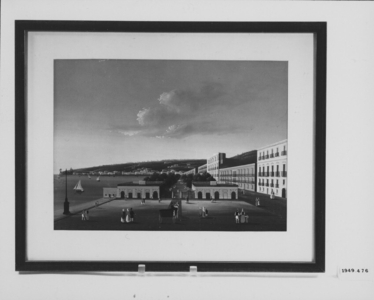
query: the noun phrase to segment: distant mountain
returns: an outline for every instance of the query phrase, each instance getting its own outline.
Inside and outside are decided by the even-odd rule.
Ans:
[[[106,171],[111,172],[116,171],[123,172],[121,171],[130,172],[134,172],[138,170],[147,169],[160,172],[165,169],[170,170],[172,169],[176,171],[186,171],[199,166],[206,164],[206,159],[189,159],[183,160],[171,159],[173,160],[168,159],[168,160],[155,161],[135,162],[120,164],[106,165],[90,167],[86,168],[74,169],[73,172],[81,172],[83,173],[92,172]]]

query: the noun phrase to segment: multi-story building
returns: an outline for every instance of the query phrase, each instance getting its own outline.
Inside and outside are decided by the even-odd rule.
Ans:
[[[205,164],[203,165],[198,167],[198,173],[203,174],[201,173],[207,172],[207,164]]]
[[[234,184],[227,184],[221,183],[214,181],[208,181],[204,182],[192,182],[192,190],[194,193],[195,199],[208,199],[206,200],[215,199],[234,199],[232,200],[238,199],[238,186]]]
[[[198,168],[196,167],[194,168],[189,170],[183,173],[183,174],[187,175],[190,174],[194,174],[192,175],[197,174],[198,170]]]
[[[222,167],[219,171],[219,182],[222,182],[226,184],[234,184],[238,185],[239,189],[251,191],[256,191],[256,163],[250,163],[252,164],[241,165],[230,167]]]
[[[226,158],[226,154],[224,153],[217,153],[207,159],[207,172],[212,175],[213,178],[217,180],[218,180],[220,166],[223,164]]]
[[[257,180],[257,192],[271,195],[273,192],[275,196],[286,198],[287,196],[287,139],[279,142],[260,148],[257,153],[258,157],[257,172],[258,173]]]

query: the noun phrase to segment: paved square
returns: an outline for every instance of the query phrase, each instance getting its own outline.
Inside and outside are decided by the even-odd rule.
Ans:
[[[150,230],[173,231],[286,231],[286,217],[275,213],[260,207],[257,207],[243,200],[218,200],[215,202],[199,200],[191,200],[186,204],[186,200],[182,200],[182,209],[181,218],[174,224],[171,218],[164,218],[162,223],[159,222],[159,209],[168,209],[171,199],[163,199],[160,204],[157,200],[146,200],[146,203],[142,205],[140,200],[128,200],[118,199],[106,203],[97,207],[89,210],[89,215],[90,219],[87,221],[82,221],[80,213],[74,214],[65,218],[56,221],[54,226],[56,230]],[[135,211],[135,223],[120,223],[122,209],[131,208]],[[234,214],[236,209],[243,210],[249,217],[249,223],[244,223],[236,224]],[[202,218],[199,213],[202,206],[208,209],[208,217]]]

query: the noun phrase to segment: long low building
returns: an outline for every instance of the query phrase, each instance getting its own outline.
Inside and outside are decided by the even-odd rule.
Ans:
[[[103,188],[103,196],[106,198],[115,197],[123,199],[143,199],[141,198],[150,199],[158,199],[160,196],[160,188],[163,183],[162,181],[135,181],[133,182],[127,182],[118,184],[116,188],[111,187],[107,188]]]
[[[218,200],[219,199],[238,199],[238,185],[234,184],[228,184],[220,182],[214,181],[206,182],[192,182],[192,190],[195,195],[195,199],[208,199],[206,200],[214,199]]]

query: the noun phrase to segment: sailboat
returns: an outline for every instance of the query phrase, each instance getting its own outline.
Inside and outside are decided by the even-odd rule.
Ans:
[[[81,180],[80,179],[76,185],[75,184],[74,190],[79,193],[85,192],[84,191],[84,190],[81,184]]]
[[[96,181],[100,182],[100,177],[101,176],[97,177]]]

